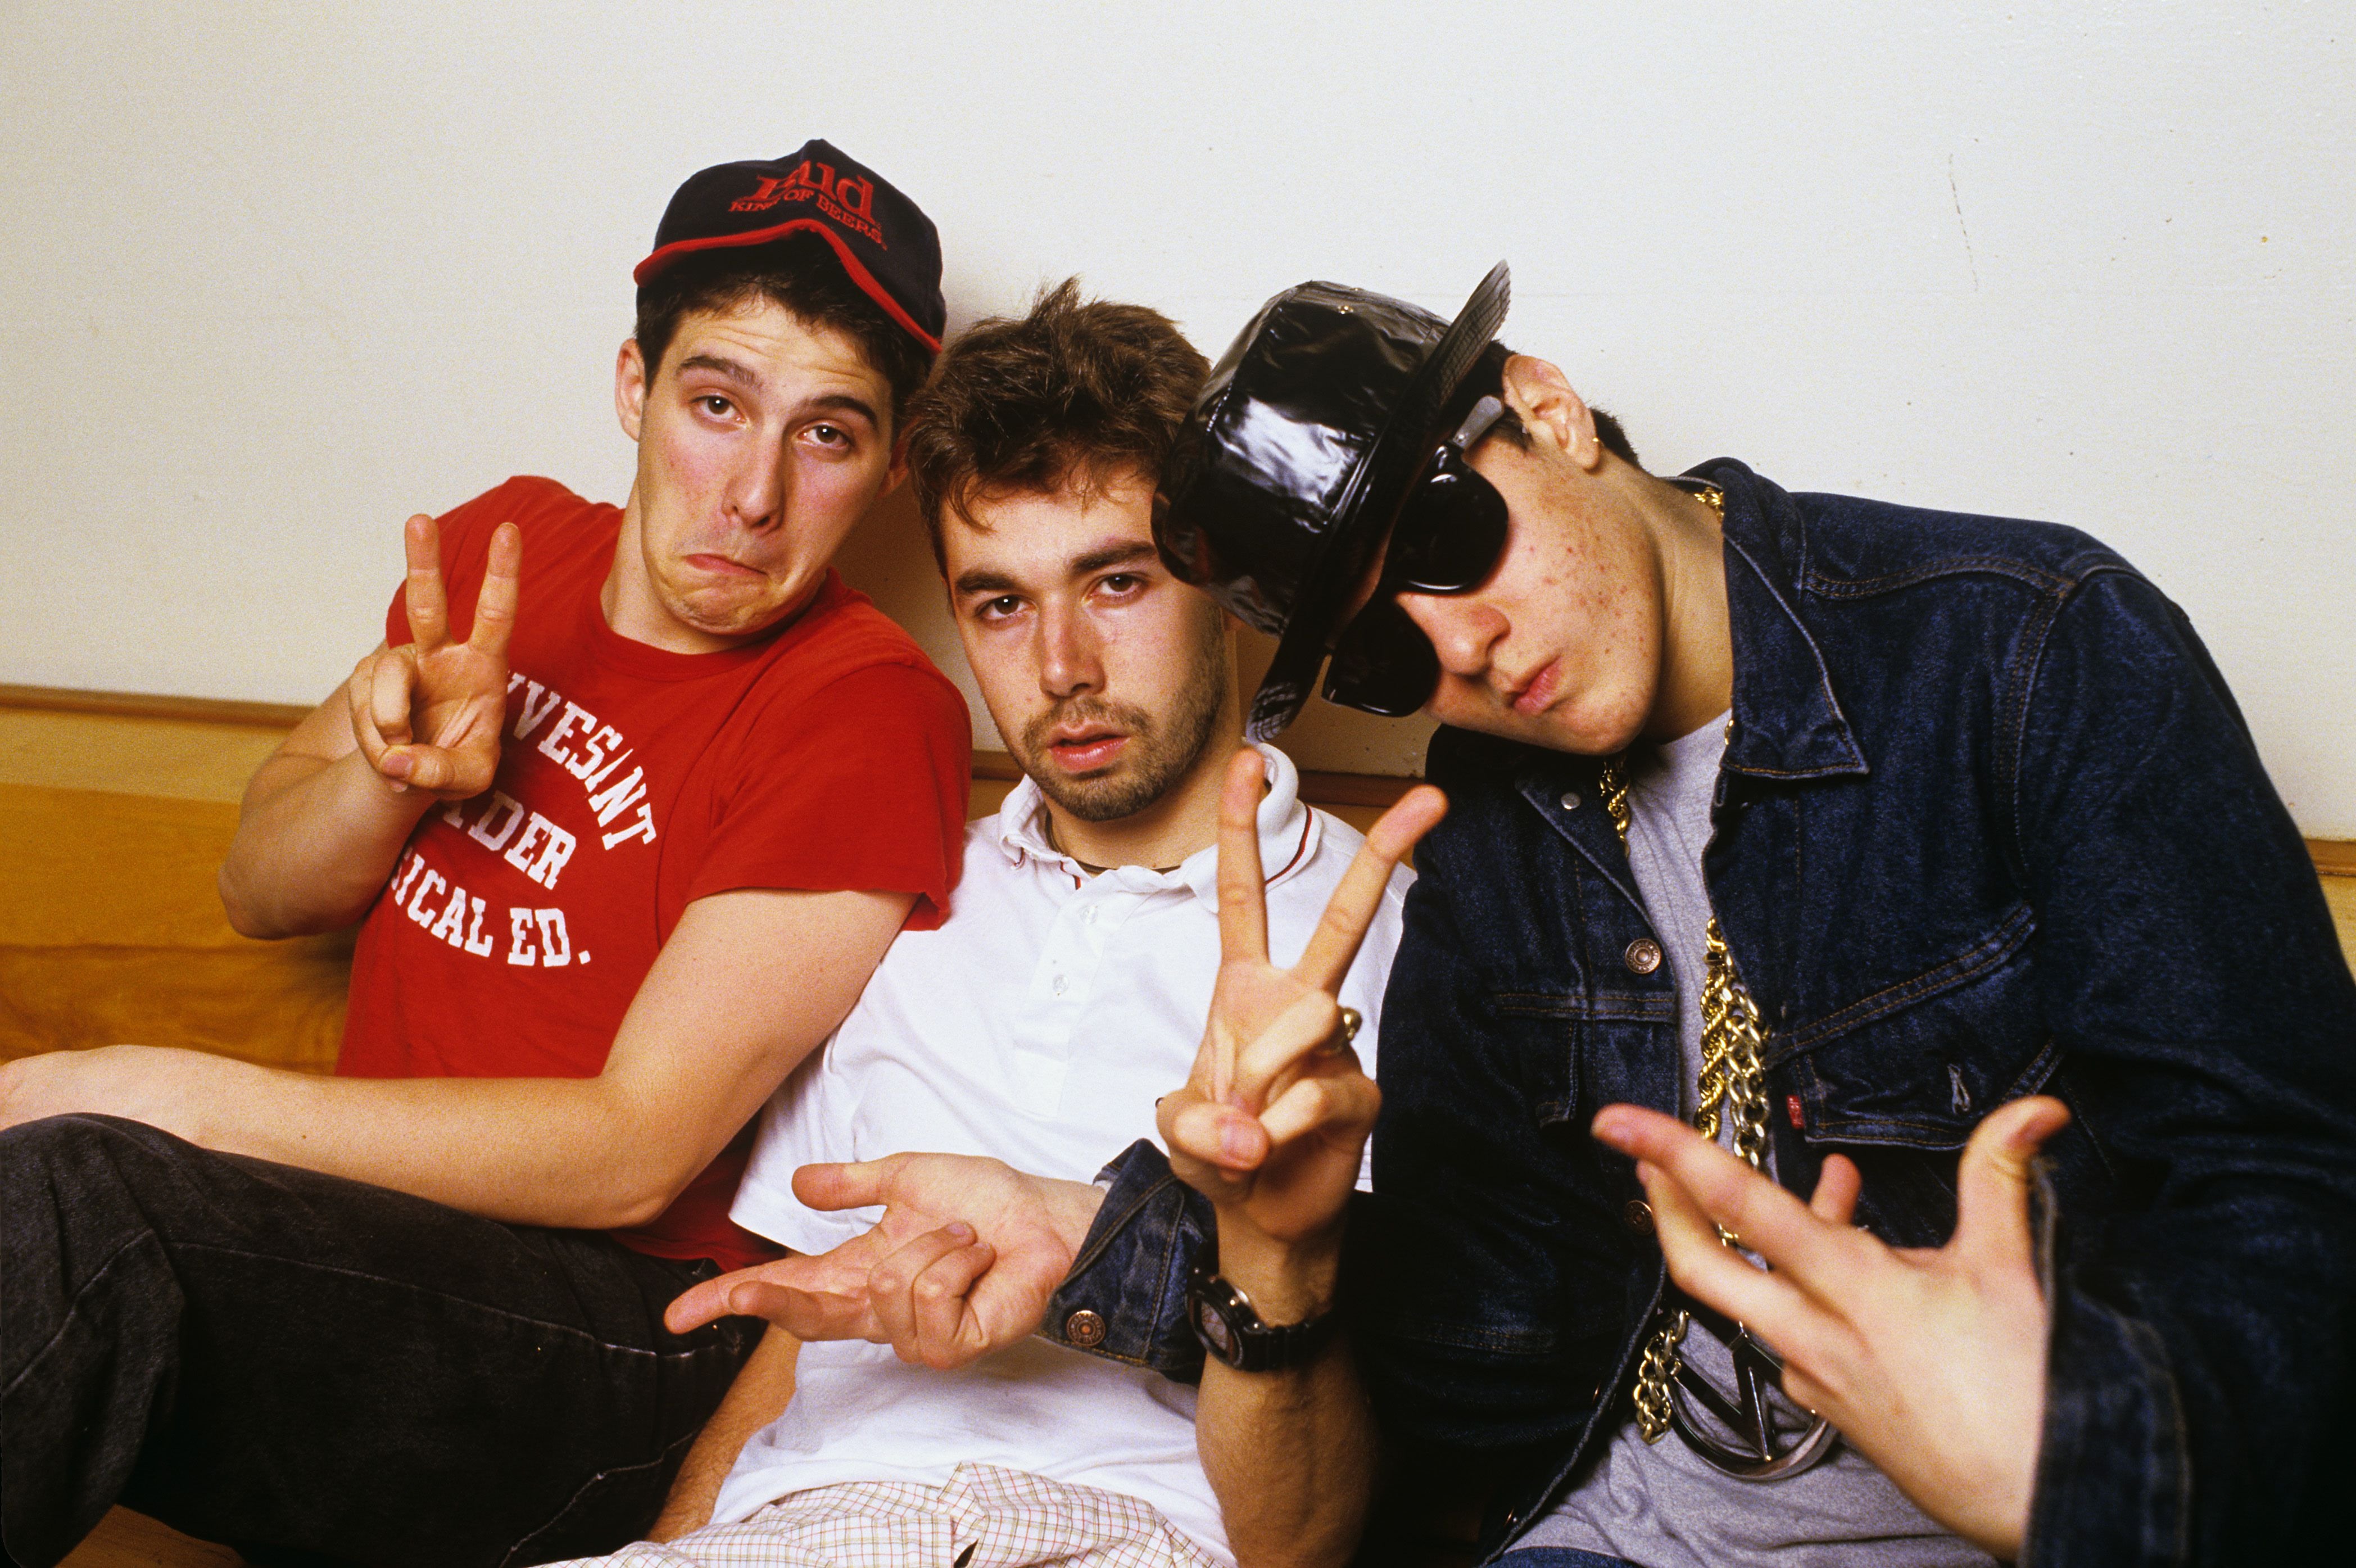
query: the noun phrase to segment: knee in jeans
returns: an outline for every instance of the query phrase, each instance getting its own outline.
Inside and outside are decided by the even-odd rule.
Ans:
[[[23,1122],[0,1131],[0,1146],[10,1157],[46,1161],[60,1157],[79,1159],[92,1152],[125,1143],[151,1145],[170,1136],[154,1128],[121,1118],[71,1112]]]
[[[124,1165],[168,1160],[189,1146],[157,1129],[117,1117],[68,1112],[0,1130],[0,1178],[21,1193],[47,1185],[84,1197],[100,1188],[127,1182]]]

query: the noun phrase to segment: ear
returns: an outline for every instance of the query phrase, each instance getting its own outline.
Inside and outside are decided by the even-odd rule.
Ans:
[[[907,433],[902,430],[894,439],[884,484],[878,496],[879,499],[894,492],[905,483],[908,477],[907,445]]]
[[[1505,400],[1535,440],[1560,451],[1580,467],[1591,472],[1601,467],[1603,449],[1596,434],[1592,413],[1557,366],[1533,357],[1517,355],[1508,359],[1502,374]]]
[[[616,409],[620,424],[628,437],[635,443],[640,438],[648,384],[647,369],[638,345],[634,338],[624,341],[617,355],[615,385]]]

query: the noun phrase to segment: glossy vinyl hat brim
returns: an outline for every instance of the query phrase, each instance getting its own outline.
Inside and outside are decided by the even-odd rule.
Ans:
[[[1269,670],[1249,706],[1246,732],[1253,740],[1269,740],[1293,722],[1311,693],[1353,581],[1338,565],[1365,558],[1369,532],[1386,529],[1438,435],[1440,418],[1474,362],[1501,328],[1510,303],[1510,268],[1500,261],[1479,284],[1402,391],[1335,503],[1335,520],[1304,577]]]

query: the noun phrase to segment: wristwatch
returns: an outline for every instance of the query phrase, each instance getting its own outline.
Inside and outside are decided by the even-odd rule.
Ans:
[[[1185,1299],[1190,1326],[1207,1354],[1232,1369],[1243,1371],[1280,1370],[1306,1365],[1331,1338],[1338,1326],[1337,1313],[1331,1309],[1301,1323],[1278,1326],[1266,1326],[1245,1293],[1210,1270],[1197,1266],[1190,1275]]]

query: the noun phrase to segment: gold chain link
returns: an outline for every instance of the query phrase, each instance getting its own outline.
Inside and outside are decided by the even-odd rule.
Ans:
[[[1731,1125],[1733,1151],[1755,1170],[1762,1170],[1767,1138],[1763,1058],[1766,1033],[1758,1007],[1740,978],[1715,915],[1706,925],[1706,974],[1701,1003],[1703,1061],[1698,1079],[1700,1105],[1692,1122],[1697,1132],[1714,1140],[1719,1136],[1721,1110]]]
[[[1679,1348],[1689,1323],[1689,1314],[1681,1311],[1662,1313],[1658,1326],[1646,1336],[1633,1396],[1640,1434],[1647,1444],[1655,1443],[1672,1428],[1673,1412],[1670,1386],[1679,1366]]]
[[[1702,1063],[1697,1080],[1697,1108],[1691,1123],[1705,1138],[1719,1138],[1722,1115],[1731,1126],[1734,1152],[1755,1170],[1762,1170],[1767,1143],[1767,1098],[1764,1086],[1763,1054],[1767,1033],[1759,1009],[1741,981],[1715,915],[1707,922],[1702,1012]],[[1691,1320],[1687,1312],[1665,1310],[1644,1339],[1633,1399],[1641,1436],[1654,1444],[1672,1429],[1672,1382],[1680,1366],[1679,1349]],[[1612,758],[1599,776],[1598,789],[1624,849],[1633,817],[1622,758]],[[1714,487],[1697,493],[1722,518],[1722,496]],[[1738,1240],[1720,1227],[1720,1240],[1732,1246]]]

